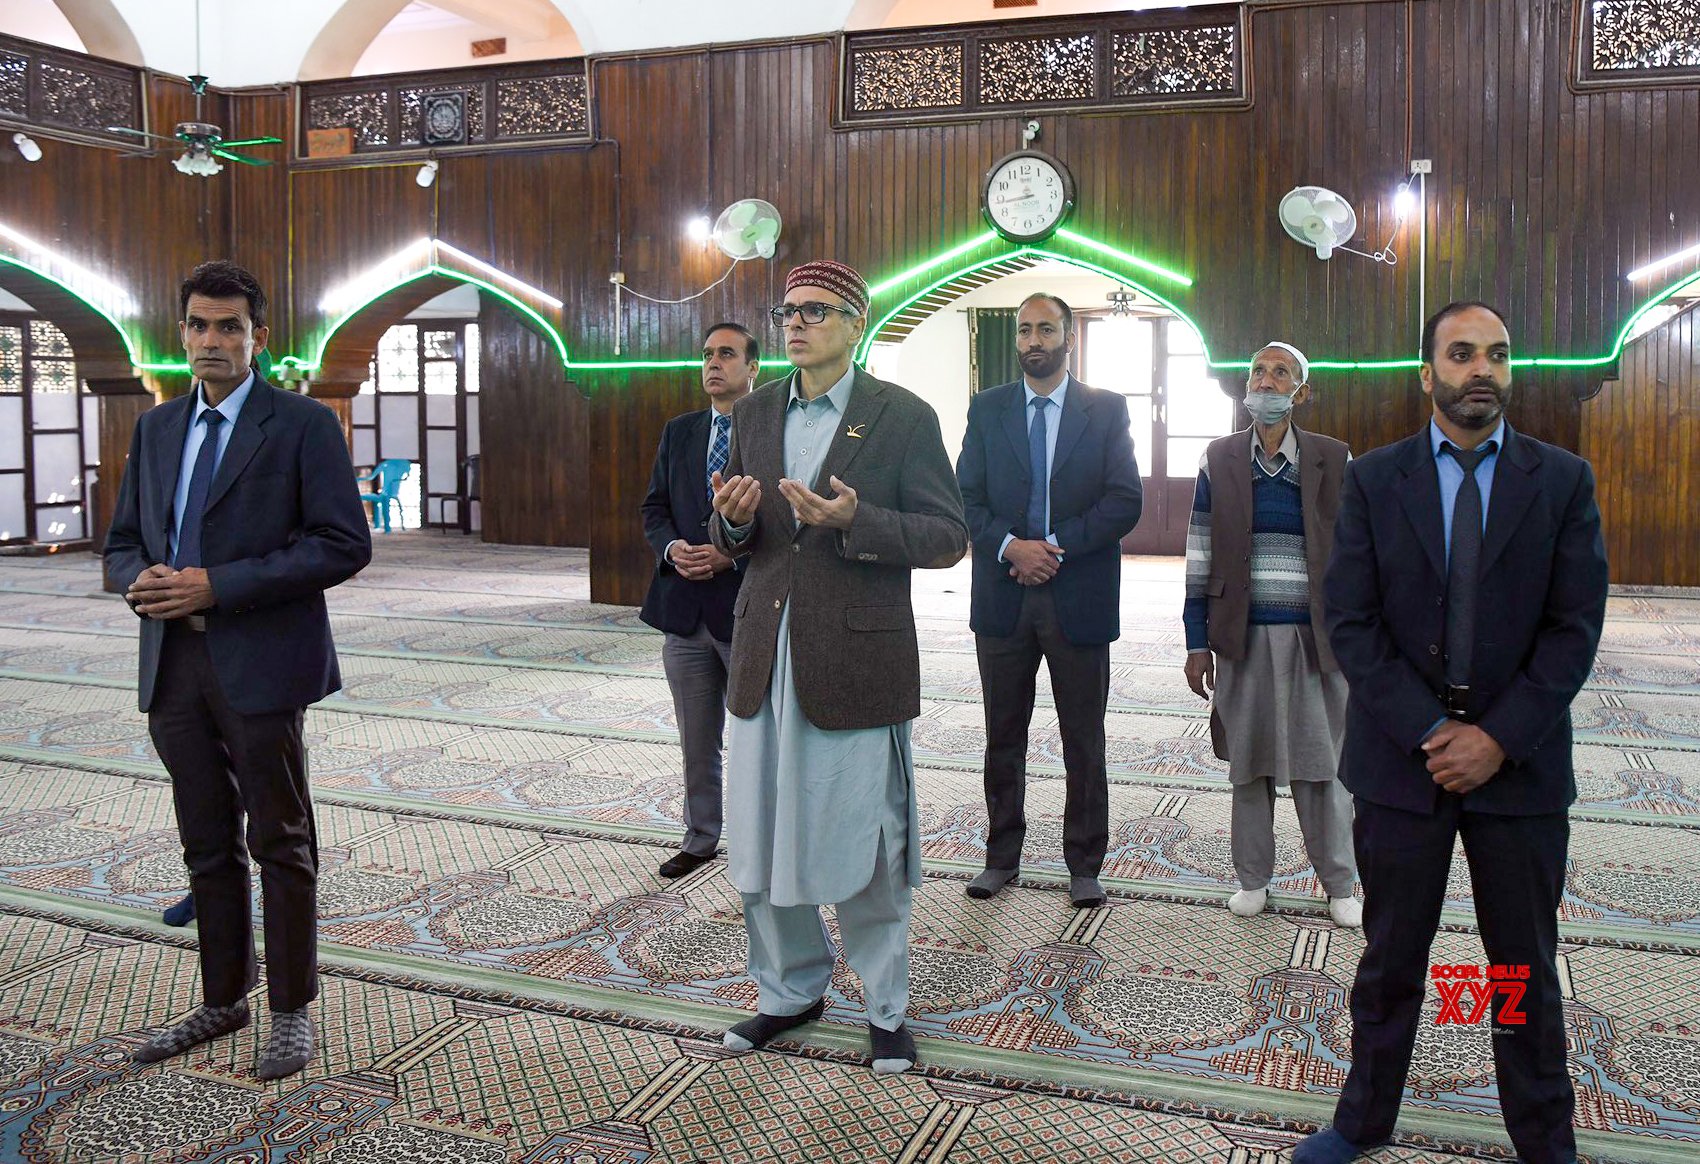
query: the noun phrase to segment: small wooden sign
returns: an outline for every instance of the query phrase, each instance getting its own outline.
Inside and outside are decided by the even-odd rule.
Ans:
[[[345,126],[339,127],[307,130],[307,157],[327,157],[346,156],[352,154],[354,145],[354,132],[352,127]]]
[[[507,49],[505,37],[478,40],[471,41],[471,56],[476,59],[506,54]]]

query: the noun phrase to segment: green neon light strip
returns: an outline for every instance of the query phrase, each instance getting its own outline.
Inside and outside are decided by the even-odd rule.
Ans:
[[[1158,302],[1198,332],[1201,344],[1205,343],[1203,332],[1186,312],[1167,298],[1127,275],[1113,271],[1092,261],[1035,246],[1024,246],[1017,249],[983,259],[953,271],[923,288],[887,312],[875,326],[869,328],[856,352],[856,359],[864,362],[875,339],[892,320],[911,305],[949,282],[987,266],[1026,255],[1051,259],[1094,272],[1118,282],[1135,287]],[[1122,253],[1109,249],[1119,257]],[[1206,344],[1205,353],[1208,362],[1208,349]]]
[[[293,356],[283,357],[279,362],[288,363],[304,371],[315,371],[321,366],[330,341],[341,328],[373,302],[399,288],[433,275],[440,275],[476,286],[497,296],[536,324],[553,344],[564,367],[572,368],[565,341],[557,329],[534,309],[494,284],[461,271],[433,264],[380,290],[343,313],[328,330],[319,344],[316,358],[310,363]]]
[[[430,274],[441,274],[491,291],[536,322],[553,341],[567,370],[611,372],[700,368],[700,359],[650,360],[570,361],[563,336],[533,309],[500,288],[471,275],[434,265],[377,293],[339,318],[319,347],[320,359],[331,336],[374,300],[394,289]],[[863,362],[876,335],[909,305],[958,277],[1000,261],[1027,254],[1061,261],[1138,288],[1189,324],[1204,339],[1204,333],[1185,311],[1133,278],[1090,261],[1035,246],[1022,246],[970,264],[930,283],[885,315],[867,334],[855,357]],[[1700,284],[1700,270],[1680,278],[1639,306],[1616,336],[1610,354],[1597,357],[1532,357],[1512,360],[1514,367],[1595,367],[1616,362],[1635,325],[1649,311],[1691,285]],[[989,230],[872,286],[869,291],[876,297],[928,271],[999,239]],[[1194,283],[1190,278],[1065,228],[1057,236],[1126,264],[1189,287]],[[1385,360],[1314,360],[1312,370],[1349,371],[1415,370],[1421,366],[1417,358]],[[1208,367],[1229,370],[1249,370],[1250,360],[1211,360],[1206,343],[1205,357]],[[137,364],[144,371],[188,372],[186,363]],[[314,372],[320,364],[286,355],[276,362]],[[1,259],[37,273],[63,287],[64,282],[2,254]],[[118,329],[133,354],[134,348],[127,334]],[[110,316],[94,304],[89,304],[115,325]],[[779,365],[786,361],[763,361]]]
[[[1193,286],[1193,279],[1184,275],[1066,228],[1060,228],[1055,236],[1096,251],[1119,261],[1143,270],[1184,287]]]
[[[993,231],[988,231],[959,245],[939,254],[916,266],[892,276],[869,288],[871,299],[945,262],[974,250],[1000,237]]]
[[[125,346],[130,363],[138,367],[146,367],[137,362],[137,348],[132,338],[105,308],[87,299],[83,294],[60,278],[38,268],[29,263],[5,254],[0,254],[0,261],[19,268],[58,286],[97,313],[108,322],[119,335]]]

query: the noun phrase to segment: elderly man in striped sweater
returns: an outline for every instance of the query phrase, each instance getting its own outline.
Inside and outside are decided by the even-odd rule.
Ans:
[[[1240,887],[1228,900],[1230,911],[1245,918],[1265,909],[1275,856],[1273,820],[1278,788],[1290,788],[1308,854],[1337,926],[1358,927],[1363,910],[1353,895],[1352,800],[1336,778],[1343,738],[1347,688],[1327,641],[1322,614],[1322,586],[1348,451],[1342,442],[1296,428],[1291,409],[1309,399],[1308,361],[1295,346],[1273,341],[1254,354],[1244,402],[1252,426],[1212,442],[1201,461],[1188,533],[1184,623],[1188,650],[1185,671],[1190,688],[1204,699],[1214,692],[1212,732],[1218,755],[1229,761],[1232,790],[1231,851]]]

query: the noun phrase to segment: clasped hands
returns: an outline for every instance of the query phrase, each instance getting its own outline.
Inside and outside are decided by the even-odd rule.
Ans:
[[[828,481],[837,494],[831,499],[822,497],[800,481],[783,478],[779,480],[779,492],[791,504],[798,523],[845,530],[850,529],[857,507],[857,492],[833,475]],[[711,479],[714,487],[714,508],[729,526],[740,527],[752,521],[759,507],[761,496],[761,484],[754,476],[736,475],[726,479],[717,471]]]
[[[1050,581],[1056,574],[1062,563],[1063,549],[1048,541],[1042,540],[1017,538],[1010,541],[1003,551],[1003,559],[1010,564],[1009,575],[1022,585],[1039,585]]]
[[[734,561],[711,544],[693,545],[679,538],[669,547],[669,559],[676,573],[688,580],[704,581],[734,567]]]
[[[1426,766],[1435,782],[1448,792],[1463,795],[1483,785],[1497,773],[1505,760],[1505,752],[1490,735],[1475,725],[1450,721],[1435,730],[1421,745],[1428,758]]]
[[[214,606],[216,599],[206,569],[199,567],[188,567],[178,570],[163,564],[155,564],[144,569],[130,586],[124,598],[135,612],[147,618],[165,620],[183,617]]]

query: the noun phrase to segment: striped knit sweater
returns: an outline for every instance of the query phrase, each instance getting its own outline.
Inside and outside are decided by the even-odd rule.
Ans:
[[[1252,458],[1253,510],[1250,623],[1254,625],[1311,623],[1309,570],[1307,561],[1298,464],[1283,458],[1279,470],[1271,474],[1255,454]],[[1208,649],[1208,598],[1206,590],[1212,567],[1211,493],[1207,463],[1201,459],[1187,537],[1186,592],[1183,620],[1188,651]]]

